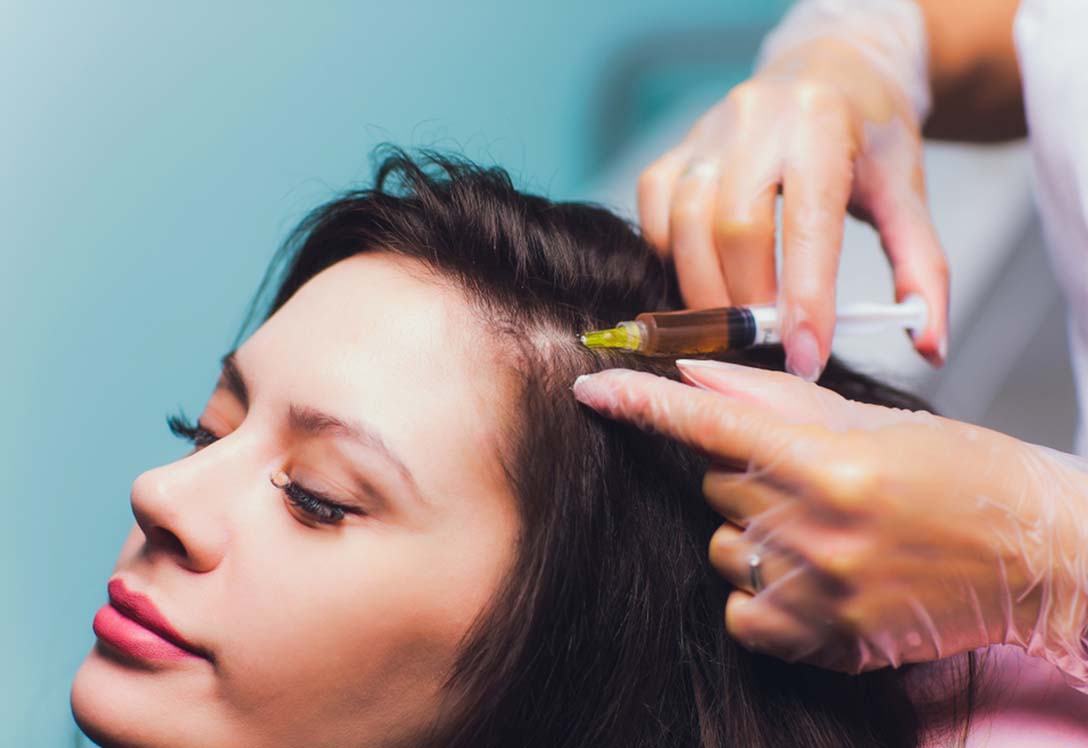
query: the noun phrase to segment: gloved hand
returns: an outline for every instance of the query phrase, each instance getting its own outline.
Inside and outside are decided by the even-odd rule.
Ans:
[[[726,627],[742,645],[779,656],[849,672],[940,658],[990,644],[1013,643],[1061,668],[1074,686],[1088,692],[1088,471],[1083,461],[988,430],[927,414],[857,403],[786,374],[712,362],[680,362],[680,370],[694,387],[642,373],[616,369],[580,378],[573,389],[579,400],[602,413],[678,440],[709,455],[713,464],[703,485],[708,501],[727,521],[711,540],[710,562],[735,588],[725,610]]]
[[[673,255],[684,301],[693,308],[772,302],[779,293],[775,257],[775,204],[779,190],[783,196],[783,242],[780,297],[788,371],[814,382],[829,356],[834,320],[836,279],[846,211],[872,223],[878,230],[894,273],[897,300],[917,292],[927,303],[930,313],[928,328],[915,336],[915,347],[933,363],[942,363],[947,351],[947,265],[926,208],[920,125],[929,108],[926,42],[923,14],[911,0],[801,0],[765,43],[754,77],[738,86],[696,123],[684,140],[646,169],[639,180],[639,208],[644,235],[663,253]]]

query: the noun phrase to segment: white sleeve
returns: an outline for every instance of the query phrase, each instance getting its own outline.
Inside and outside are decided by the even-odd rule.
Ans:
[[[764,41],[757,62],[757,69],[763,68],[796,49],[818,39],[833,38],[853,46],[865,55],[898,85],[911,104],[918,124],[928,115],[931,105],[931,94],[928,76],[928,45],[924,14],[914,0],[799,0]]]

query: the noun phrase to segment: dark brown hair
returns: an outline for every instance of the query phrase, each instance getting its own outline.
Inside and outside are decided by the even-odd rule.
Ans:
[[[522,527],[514,565],[502,591],[470,632],[446,686],[447,703],[429,744],[458,748],[613,748],[782,748],[905,747],[918,745],[922,724],[896,670],[848,676],[751,654],[726,636],[722,614],[729,589],[707,564],[708,539],[721,522],[700,495],[704,459],[664,439],[601,418],[576,403],[569,388],[578,374],[620,365],[676,378],[673,361],[587,351],[576,342],[579,331],[631,318],[641,311],[679,308],[673,273],[630,226],[607,210],[586,204],[555,202],[516,190],[505,172],[430,153],[416,158],[388,148],[372,188],[350,193],[315,210],[292,234],[261,287],[271,293],[270,314],[319,271],[360,252],[384,251],[416,259],[442,280],[459,285],[506,351],[518,389],[511,408],[510,438],[503,459],[520,511]],[[831,361],[820,383],[856,400],[918,410],[924,403]],[[744,364],[782,369],[781,349],[765,348],[729,357]]]

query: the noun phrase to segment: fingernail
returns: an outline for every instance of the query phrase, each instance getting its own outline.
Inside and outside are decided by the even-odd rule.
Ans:
[[[614,406],[616,399],[614,388],[594,374],[582,374],[573,382],[572,389],[576,399],[585,405],[596,410],[606,410]]]
[[[574,381],[571,388],[575,395],[581,401],[583,393],[592,391],[593,387],[592,385],[594,374],[581,374]]]
[[[727,386],[733,370],[743,368],[736,365],[722,362],[702,360],[678,359],[676,365],[684,379],[693,385],[703,390],[718,391]]]
[[[676,366],[681,369],[690,368],[696,369],[700,368],[709,370],[730,371],[747,368],[741,365],[729,362],[701,359],[676,359]]]
[[[811,331],[806,328],[802,327],[795,330],[786,344],[786,368],[788,372],[808,382],[814,382],[818,379],[821,372],[821,364],[819,348],[815,337]]]
[[[942,366],[946,363],[948,354],[948,338],[946,332],[937,342],[935,349],[931,349],[927,352],[923,353],[924,356],[930,364],[936,367]],[[914,343],[917,345],[917,338]]]

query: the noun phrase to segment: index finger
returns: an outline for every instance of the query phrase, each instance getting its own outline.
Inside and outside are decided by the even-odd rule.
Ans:
[[[613,369],[577,378],[573,388],[576,399],[603,415],[667,437],[732,464],[766,466],[781,459],[785,447],[796,441],[799,430],[771,410],[647,373],[621,369]]]

